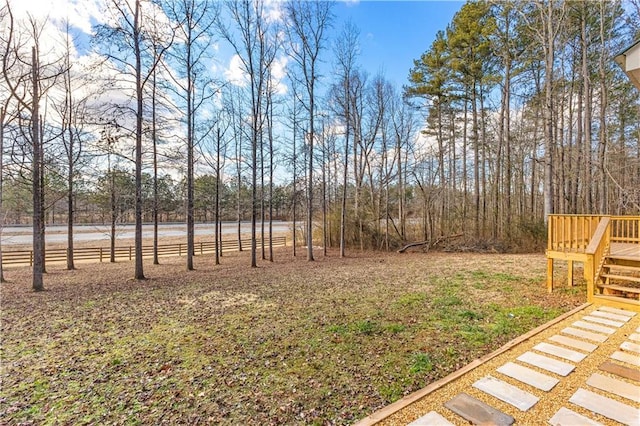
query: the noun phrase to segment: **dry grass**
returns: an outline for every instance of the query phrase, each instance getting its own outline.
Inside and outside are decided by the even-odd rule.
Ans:
[[[383,254],[366,253],[339,260],[334,253],[313,263],[291,257],[290,248],[276,250],[276,263],[262,262],[259,268],[248,268],[248,253],[227,254],[217,267],[209,256],[196,257],[196,271],[184,272],[184,259],[162,259],[163,265],[145,265],[146,281],[134,282],[132,263],[83,265],[76,272],[50,268],[43,293],[31,293],[29,271],[22,269],[5,271],[10,283],[1,285],[2,321],[0,424],[82,423],[155,424],[159,423],[240,424],[347,424],[442,377],[522,333],[582,303],[585,288],[578,287],[547,295],[544,284],[546,262],[542,255],[454,254],[432,253]]]

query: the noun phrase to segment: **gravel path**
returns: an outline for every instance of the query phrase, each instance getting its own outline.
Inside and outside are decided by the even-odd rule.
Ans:
[[[431,411],[435,411],[454,424],[469,424],[465,420],[442,405],[462,392],[466,393],[515,418],[516,424],[541,424],[552,418],[555,413],[563,407],[603,424],[621,424],[609,418],[586,409],[569,401],[578,389],[584,389],[623,403],[638,410],[640,406],[637,402],[588,386],[587,381],[595,373],[620,380],[637,387],[640,383],[600,370],[599,366],[606,362],[613,362],[638,371],[640,366],[612,359],[614,353],[624,351],[625,347],[634,347],[640,325],[640,315],[636,315],[617,328],[603,343],[566,334],[567,327],[574,328],[578,324],[598,325],[599,323],[586,321],[606,312],[606,308],[595,306],[588,306],[484,363],[457,379],[428,394],[385,418],[380,424],[385,425],[405,425],[423,416]],[[574,365],[575,369],[565,377],[528,364],[519,364],[558,379],[559,383],[546,392],[501,374],[497,369],[509,362],[519,362],[515,360],[528,351]],[[486,376],[492,376],[538,397],[539,401],[526,411],[522,411],[476,388],[472,385]],[[550,344],[579,352],[585,355],[581,361],[574,362],[539,351],[541,343]],[[598,346],[592,352],[582,351],[558,343],[557,335],[568,337]],[[627,355],[640,362],[640,354],[628,350]]]

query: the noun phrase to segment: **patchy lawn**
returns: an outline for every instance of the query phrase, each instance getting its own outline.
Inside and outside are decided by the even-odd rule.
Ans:
[[[163,265],[145,264],[146,282],[132,282],[133,263],[83,265],[71,272],[50,267],[43,293],[31,293],[29,270],[4,271],[10,283],[1,285],[1,365],[0,424],[80,424],[85,423],[150,424],[348,424],[441,377],[584,301],[585,287],[565,289],[548,296],[544,283],[546,262],[542,255],[463,254],[427,253],[388,254],[366,253],[340,260],[334,253],[313,263],[290,257],[290,249],[276,251],[276,263],[262,262],[259,268],[251,270],[247,253],[226,254],[220,266],[214,267],[210,256],[196,257],[196,271],[184,272],[184,258],[162,259]]]

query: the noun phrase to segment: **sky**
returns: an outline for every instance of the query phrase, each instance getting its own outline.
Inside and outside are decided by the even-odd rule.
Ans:
[[[414,60],[430,47],[437,31],[444,29],[464,2],[451,0],[445,1],[387,1],[345,0],[336,2],[334,9],[335,19],[332,32],[337,35],[346,21],[350,20],[360,29],[360,65],[372,75],[382,71],[388,79],[399,87],[405,84]],[[27,12],[37,17],[47,17],[56,23],[68,18],[79,32],[87,33],[91,31],[91,25],[101,20],[101,10],[104,0],[9,0],[18,16]],[[218,58],[220,68],[229,68],[232,58]],[[86,44],[88,37],[82,36],[76,39]],[[325,61],[330,62],[329,52],[325,52]],[[85,52],[86,46],[81,46],[79,52]]]
[[[341,2],[335,6],[336,20],[335,30],[339,30],[343,22],[349,19],[361,30],[360,61],[364,69],[372,74],[382,70],[389,80],[399,86],[406,84],[410,69],[413,67],[413,60],[419,58],[430,46],[439,30],[444,30],[451,21],[454,15],[462,7],[463,1],[377,1]]]

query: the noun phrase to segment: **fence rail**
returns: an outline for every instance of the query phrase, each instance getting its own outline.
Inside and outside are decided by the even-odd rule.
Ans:
[[[74,261],[82,261],[109,262],[111,253],[110,248],[100,247],[86,247],[84,248],[75,248],[73,254]],[[21,265],[33,266],[33,250],[21,250],[19,251],[2,251],[2,266]],[[178,244],[158,245],[158,256],[165,257],[187,255],[187,243]],[[67,249],[51,249],[45,251],[45,263],[65,263],[67,258]],[[114,261],[133,260],[135,253],[135,246],[119,246],[114,249]],[[215,252],[215,242],[202,242],[194,244],[194,255],[201,255]],[[238,240],[222,240],[221,245],[221,251],[239,251]],[[273,247],[286,246],[286,236],[272,238]],[[143,257],[149,258],[153,256],[153,246],[143,245]],[[251,247],[251,239],[243,239],[240,243],[243,249]],[[263,240],[258,240],[256,245],[261,246]],[[265,246],[269,241],[265,240]]]

